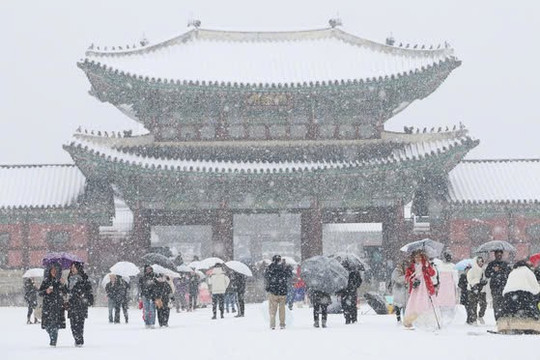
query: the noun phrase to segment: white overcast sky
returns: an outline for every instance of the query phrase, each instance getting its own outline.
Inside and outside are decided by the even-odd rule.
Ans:
[[[382,42],[390,33],[400,42],[436,44],[448,41],[463,62],[436,92],[424,100],[416,102],[386,124],[386,129],[401,130],[404,125],[422,127],[452,126],[462,121],[482,143],[467,156],[473,158],[540,158],[540,51],[538,47],[540,32],[540,1],[430,0],[391,0],[387,1],[333,0],[204,1],[159,0],[147,1],[123,0],[0,0],[0,31],[1,37],[0,76],[0,164],[33,163],[69,163],[71,159],[60,146],[68,141],[77,127],[110,130],[132,127],[134,123],[109,104],[103,104],[88,94],[89,82],[76,64],[91,43],[109,46],[131,44],[141,39],[143,34],[153,43],[187,32],[187,21],[191,18],[201,19],[203,28],[221,28],[241,30],[289,30],[327,27],[327,19],[338,16],[343,20],[345,30],[359,36]]]

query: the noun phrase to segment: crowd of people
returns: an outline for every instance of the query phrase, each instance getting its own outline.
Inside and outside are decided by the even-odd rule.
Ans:
[[[540,333],[540,264],[533,264],[527,260],[517,261],[512,267],[504,258],[503,251],[495,251],[493,260],[486,263],[487,255],[477,255],[459,274],[452,262],[452,255],[448,252],[443,253],[442,260],[429,258],[425,251],[417,250],[410,257],[399,262],[392,273],[390,281],[393,306],[397,321],[408,329],[427,326],[440,328],[449,324],[454,318],[457,303],[466,308],[466,323],[470,325],[483,325],[489,299],[491,301],[498,332],[507,334],[522,333]],[[76,346],[84,345],[84,326],[88,313],[88,307],[94,304],[92,286],[81,262],[72,262],[67,279],[61,278],[62,270],[60,264],[52,263],[46,269],[43,281],[39,286],[30,278],[24,279],[24,296],[28,305],[27,324],[41,323],[41,327],[47,331],[51,346],[57,346],[58,330],[66,327],[66,312],[70,322],[71,330]],[[313,327],[328,328],[328,308],[336,296],[339,300],[346,325],[358,322],[358,290],[362,283],[361,271],[342,262],[348,274],[345,286],[332,294],[317,288],[310,288],[303,279],[300,266],[289,264],[279,255],[275,255],[264,271],[264,288],[268,295],[269,328],[286,328],[286,308],[292,309],[292,304],[296,301],[305,302],[306,295],[313,309]],[[144,324],[148,328],[154,328],[157,320],[160,327],[168,327],[171,308],[177,311],[195,311],[203,278],[194,271],[172,279],[168,275],[154,272],[153,266],[145,264],[138,278],[137,295],[139,307],[142,311]],[[211,295],[212,320],[223,319],[226,312],[236,313],[235,317],[245,317],[246,275],[236,272],[221,263],[217,263],[206,272],[204,281],[207,285]],[[128,309],[131,291],[130,280],[111,273],[105,287],[109,309],[108,319],[110,323],[120,323],[122,312],[125,323],[129,320]],[[38,306],[39,298],[43,298],[42,306]]]
[[[467,311],[466,323],[472,326],[485,324],[484,316],[488,307],[488,292],[489,292],[498,332],[510,334],[519,333],[533,333],[540,334],[540,267],[527,260],[518,261],[512,266],[503,259],[504,251],[496,250],[492,261],[486,264],[485,256],[476,256],[459,276],[453,265],[451,253],[445,253],[443,261],[429,259],[423,251],[415,251],[410,259],[398,264],[392,274],[392,292],[397,320],[407,328],[432,325],[440,328],[453,320],[457,303],[463,305]]]

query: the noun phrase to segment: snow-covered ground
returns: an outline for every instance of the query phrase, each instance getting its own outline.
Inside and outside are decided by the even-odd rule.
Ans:
[[[487,325],[480,327],[464,326],[465,314],[460,308],[454,324],[445,329],[435,332],[419,330],[411,331],[397,326],[394,315],[376,315],[368,307],[361,307],[358,324],[345,325],[341,314],[329,314],[329,327],[316,329],[312,325],[312,313],[310,308],[294,308],[286,330],[270,330],[262,304],[249,304],[246,309],[246,318],[234,318],[235,313],[225,314],[225,319],[211,320],[211,309],[200,309],[192,313],[171,313],[170,328],[144,329],[140,310],[130,309],[130,324],[108,324],[107,308],[91,308],[85,331],[85,347],[75,349],[69,328],[60,331],[58,345],[55,349],[48,346],[48,334],[37,325],[26,325],[26,308],[0,308],[0,358],[8,360],[15,359],[75,359],[79,360],[90,359],[175,359],[204,360],[208,359],[233,360],[252,359],[256,360],[317,359],[482,359],[514,359],[518,358],[539,359],[538,348],[540,337],[531,335],[513,336],[489,334],[486,330],[495,329],[492,310],[488,308]]]

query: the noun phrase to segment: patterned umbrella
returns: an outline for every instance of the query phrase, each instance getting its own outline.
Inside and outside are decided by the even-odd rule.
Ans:
[[[174,262],[165,256],[157,253],[147,253],[141,257],[141,261],[145,264],[157,264],[164,267],[174,271],[176,268]]]
[[[365,271],[369,269],[369,265],[362,259],[353,253],[339,252],[329,256],[331,258],[338,260],[345,268],[349,267],[355,270],[361,271]]]
[[[62,269],[70,269],[72,262],[78,262],[83,263],[83,260],[79,257],[73,254],[65,252],[52,252],[47,254],[43,259],[42,264],[43,266],[47,267],[54,263],[59,263]]]

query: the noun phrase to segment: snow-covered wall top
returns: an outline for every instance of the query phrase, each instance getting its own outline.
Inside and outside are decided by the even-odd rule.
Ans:
[[[164,42],[133,49],[119,47],[105,51],[93,46],[86,52],[87,60],[97,62],[112,68],[132,74],[173,80],[214,81],[249,83],[300,83],[304,82],[365,79],[408,72],[430,66],[453,57],[453,49],[445,47],[438,49],[428,49],[416,46],[412,48],[398,47],[377,43],[354,36],[336,28],[318,30],[281,32],[236,32],[196,29]]]
[[[0,208],[33,208],[66,207],[75,204],[79,196],[83,194],[85,187],[85,177],[75,165],[17,165],[15,166],[0,166]]]
[[[540,203],[540,159],[531,159],[529,160],[465,160],[458,164],[449,174],[449,201],[454,202],[470,202],[474,203],[507,202]]]

